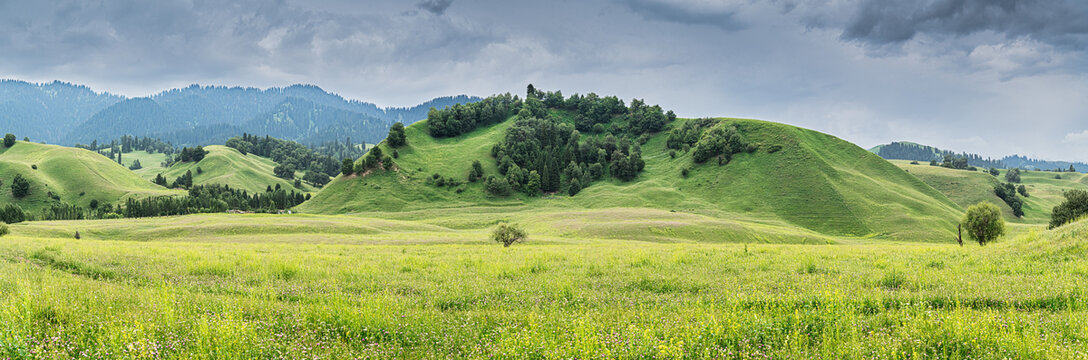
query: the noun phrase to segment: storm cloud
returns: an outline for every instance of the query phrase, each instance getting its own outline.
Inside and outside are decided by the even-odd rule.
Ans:
[[[56,79],[89,85],[92,89],[139,97],[192,83],[265,87],[307,82],[348,97],[387,106],[409,106],[440,95],[520,93],[528,83],[569,93],[597,92],[659,103],[683,116],[739,116],[784,122],[831,133],[866,147],[889,141],[908,140],[991,156],[1011,154],[1088,161],[1088,101],[1088,2],[1069,0],[928,0],[907,2],[868,0],[563,0],[543,2],[526,0],[424,1],[280,0],[48,1],[0,1],[0,77],[45,82]]]

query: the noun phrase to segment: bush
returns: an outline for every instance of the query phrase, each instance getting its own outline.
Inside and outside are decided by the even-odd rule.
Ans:
[[[690,172],[689,168],[686,168],[686,167],[682,169],[681,172],[682,177],[686,178],[688,177]]]
[[[581,187],[580,183],[578,179],[573,179],[570,183],[568,190],[569,195],[572,196],[576,195],[581,189]]]
[[[15,198],[22,198],[29,195],[30,189],[30,184],[28,180],[24,178],[21,174],[16,174],[12,182],[11,187],[12,193]]]
[[[508,247],[515,243],[524,242],[527,238],[527,233],[516,224],[500,223],[492,230],[491,239],[496,242],[503,244],[505,248]]]
[[[911,161],[910,164],[913,165],[919,165],[919,162],[917,161]]]
[[[1029,197],[1026,186],[1024,185],[1019,185],[1017,188],[1017,192],[1021,195],[1026,198]]]
[[[404,124],[400,122],[395,122],[391,127],[389,131],[388,135],[386,139],[389,146],[394,148],[399,147],[406,145],[406,137]]]
[[[0,236],[4,236],[8,234],[9,234],[9,227],[5,224],[0,224]]]
[[[1052,218],[1049,225],[1050,228],[1058,227],[1074,221],[1088,215],[1088,191],[1080,190],[1071,190],[1064,193],[1066,200],[1053,208],[1052,214]]]
[[[969,207],[962,220],[963,225],[969,237],[977,242],[981,245],[985,245],[990,242],[1005,234],[1005,223],[1001,215],[1000,209],[994,204],[987,202],[981,202],[977,204]]]
[[[26,220],[26,215],[24,211],[18,205],[12,204],[6,204],[0,211],[0,222],[11,224],[22,222]]]
[[[492,175],[487,178],[485,182],[485,188],[489,194],[497,196],[507,196],[510,194],[511,190],[510,186],[508,182],[505,178],[499,178]]]
[[[16,138],[14,134],[9,133],[5,135],[3,143],[4,143],[4,146],[9,148],[11,147],[15,144]]]
[[[35,164],[32,164],[31,168],[34,170],[37,170],[38,168],[39,167]]]

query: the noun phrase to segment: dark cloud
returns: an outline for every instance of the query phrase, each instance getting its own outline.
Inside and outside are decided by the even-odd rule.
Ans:
[[[1088,153],[1085,119],[1088,115],[1087,1],[1079,0],[767,0],[461,0],[453,11],[449,0],[218,0],[57,0],[23,1],[0,0],[0,76],[35,81],[65,80],[128,96],[141,96],[192,83],[268,87],[307,82],[352,98],[392,106],[413,105],[432,97],[464,93],[475,95],[522,91],[527,83],[569,94],[593,92],[659,103],[683,116],[740,116],[778,121],[829,132],[866,147],[893,140],[909,140],[995,156],[1013,152],[1046,157],[1069,157]],[[1032,132],[1016,131],[1030,118]]]
[[[423,0],[416,4],[418,8],[432,13],[436,15],[442,15],[452,4],[453,0]]]
[[[851,4],[853,14],[847,16],[848,21],[843,24],[842,36],[844,40],[861,42],[870,45],[900,44],[913,39],[920,35],[927,35],[935,38],[948,37],[964,37],[980,33],[990,32],[1008,39],[1026,38],[1053,46],[1075,50],[1083,50],[1088,44],[1088,1],[1078,0],[948,0],[904,1],[862,0]]]
[[[736,18],[736,12],[728,7],[723,3],[713,4],[708,4],[701,2],[680,2],[668,0],[616,0],[621,4],[638,14],[647,19],[691,25],[708,25],[717,27],[730,31],[740,30],[746,28],[745,24]]]

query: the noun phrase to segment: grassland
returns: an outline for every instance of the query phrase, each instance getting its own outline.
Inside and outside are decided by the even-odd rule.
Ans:
[[[1025,171],[1021,173],[1021,184],[1025,185],[1030,196],[1024,199],[1024,215],[1021,219],[1013,216],[1012,209],[994,194],[993,187],[1004,180],[1004,175],[1007,170],[1002,170],[998,178],[984,172],[949,169],[926,164],[912,165],[909,161],[892,160],[892,162],[941,192],[957,204],[963,208],[984,201],[993,203],[1001,207],[1007,221],[1026,224],[1049,224],[1052,209],[1064,200],[1063,192],[1074,189],[1088,190],[1088,174],[1078,173],[1061,173],[1034,171]],[[1060,175],[1062,179],[1054,179],[1055,175]]]
[[[209,152],[202,161],[195,162],[176,163],[162,173],[170,182],[191,170],[194,185],[209,184],[221,184],[253,192],[264,192],[268,186],[274,187],[278,185],[285,189],[306,192],[312,192],[317,190],[304,182],[301,189],[295,188],[293,182],[274,176],[275,162],[270,159],[251,154],[243,155],[235,149],[219,145],[214,145],[203,148]],[[301,178],[302,173],[296,173],[297,177]],[[156,174],[151,174],[150,178],[154,178]],[[198,168],[203,171],[198,172]]]
[[[61,202],[87,207],[92,200],[111,205],[118,203],[129,197],[137,197],[180,194],[181,192],[166,189],[156,185],[136,175],[125,167],[103,156],[87,150],[19,141],[11,148],[0,148],[0,178],[4,182],[0,187],[0,204],[14,203],[33,214],[37,214],[42,209],[58,201],[48,197],[48,193],[52,192],[58,196]],[[11,193],[10,184],[16,173],[20,174],[31,181],[30,195],[21,199],[15,199]]]
[[[161,166],[166,161],[167,155],[160,153],[149,153],[145,151],[134,151],[122,155],[122,161],[126,168],[131,167],[136,160],[139,160],[141,164],[141,169],[132,170],[138,175],[150,181],[155,179],[156,175],[161,173],[166,169]]]
[[[454,138],[434,139],[426,133],[426,122],[419,122],[407,128],[408,146],[398,149],[397,172],[377,171],[363,177],[357,175],[335,179],[310,201],[300,206],[299,211],[326,214],[418,211],[439,208],[506,207],[554,212],[579,209],[648,208],[726,219],[749,220],[772,225],[802,228],[830,236],[930,241],[939,238],[950,238],[962,209],[944,195],[893,165],[859,147],[829,135],[785,125],[754,120],[726,119],[739,128],[748,141],[762,145],[760,151],[736,156],[728,165],[707,164],[693,165],[690,154],[681,152],[673,159],[665,147],[665,132],[659,133],[642,146],[645,171],[633,182],[605,181],[595,183],[573,197],[558,195],[533,198],[518,194],[505,199],[488,196],[479,182],[453,187],[428,186],[426,179],[435,174],[454,179],[465,179],[472,160],[481,160],[486,174],[498,174],[489,149],[503,137],[512,120],[494,125]],[[691,168],[689,177],[680,176],[683,168]],[[381,144],[384,154],[393,150]],[[781,151],[768,151],[778,145]]]
[[[580,358],[944,358],[1085,358],[1088,335],[1088,248],[1084,244],[1088,224],[1081,223],[1050,231],[1032,231],[985,247],[841,238],[838,245],[746,244],[696,242],[662,233],[652,241],[629,240],[569,230],[562,214],[535,214],[529,242],[507,248],[486,241],[488,225],[474,222],[480,214],[451,212],[447,214],[415,214],[428,220],[312,215],[197,215],[169,218],[13,224],[12,234],[0,239],[0,357],[23,358]],[[625,224],[602,222],[602,233],[621,233]],[[620,219],[638,211],[609,210]],[[86,235],[79,241],[70,236],[76,229]]]

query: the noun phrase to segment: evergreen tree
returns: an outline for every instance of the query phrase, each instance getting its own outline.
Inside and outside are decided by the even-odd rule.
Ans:
[[[406,145],[406,137],[404,124],[400,122],[395,122],[391,127],[389,131],[388,135],[386,139],[389,146],[394,148],[399,147]]]
[[[342,160],[341,174],[345,176],[351,175],[355,172],[354,165],[354,160],[346,158]]]
[[[11,187],[12,195],[16,198],[22,198],[30,194],[30,182],[20,174],[16,174],[12,182]]]

